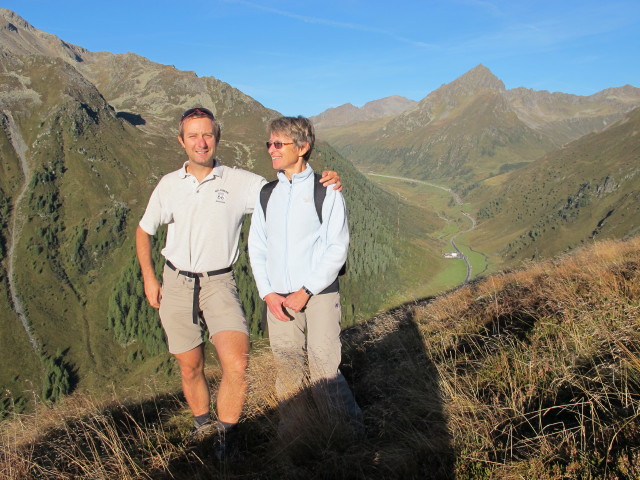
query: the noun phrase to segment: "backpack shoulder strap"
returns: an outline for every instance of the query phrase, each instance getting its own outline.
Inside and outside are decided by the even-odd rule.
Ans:
[[[326,188],[322,185],[320,181],[321,175],[317,173],[314,173],[314,199],[316,211],[320,222],[322,225],[322,208],[324,200],[326,196]]]
[[[260,201],[265,218],[266,216],[267,204],[272,193],[274,189],[278,182],[278,179],[264,184],[260,192]]]
[[[322,224],[322,208],[324,200],[326,196],[327,187],[324,187],[320,181],[321,175],[317,173],[314,173],[315,178],[314,185],[314,198],[317,214],[321,224]],[[346,261],[341,268],[338,275],[343,276],[346,272]]]

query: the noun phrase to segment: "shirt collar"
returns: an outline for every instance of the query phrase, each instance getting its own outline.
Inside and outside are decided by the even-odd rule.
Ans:
[[[295,183],[304,181],[305,179],[314,174],[314,171],[307,162],[305,170],[299,173],[294,174],[290,183]],[[289,183],[289,179],[287,178],[285,173],[281,170],[277,171],[277,176],[279,180]]]
[[[205,177],[204,181],[212,179],[216,177],[223,177],[224,168],[222,164],[220,164],[216,159],[215,162],[214,167],[211,173]],[[179,175],[181,179],[183,179],[192,175],[187,172],[186,168],[189,164],[188,160],[183,163],[183,165],[179,171]]]

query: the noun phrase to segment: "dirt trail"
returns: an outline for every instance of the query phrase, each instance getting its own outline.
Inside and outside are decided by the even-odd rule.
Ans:
[[[10,244],[8,250],[8,280],[11,300],[15,311],[26,333],[33,348],[36,353],[40,353],[40,348],[31,328],[24,308],[19,295],[17,284],[14,277],[16,258],[16,246],[19,240],[24,222],[24,218],[20,211],[20,207],[27,192],[30,178],[30,171],[26,155],[27,147],[10,113],[5,111],[4,115],[7,121],[9,137],[12,145],[19,159],[24,178],[24,183],[14,203],[11,221],[11,235],[9,240]]]

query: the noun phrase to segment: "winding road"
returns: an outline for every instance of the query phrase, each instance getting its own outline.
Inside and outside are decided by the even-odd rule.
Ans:
[[[472,266],[466,255],[463,254],[455,243],[455,238],[464,233],[469,232],[476,228],[477,223],[475,218],[467,213],[461,211],[461,213],[471,221],[471,226],[469,229],[457,233],[451,237],[450,242],[453,249],[460,254],[461,258],[465,261],[467,268],[467,272],[466,277],[462,284],[468,283],[471,278],[472,270]],[[368,175],[399,180],[412,183],[416,183],[443,190],[451,194],[457,205],[462,205],[461,197],[455,192],[449,188],[428,182],[410,178],[386,175],[371,173],[367,173]]]

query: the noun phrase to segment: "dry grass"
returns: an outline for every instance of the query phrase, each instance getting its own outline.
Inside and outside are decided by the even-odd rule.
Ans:
[[[262,344],[252,353],[249,397],[241,427],[245,455],[241,462],[219,465],[209,460],[207,443],[186,448],[181,441],[190,421],[182,400],[175,395],[149,395],[133,403],[112,398],[101,402],[82,396],[68,398],[63,405],[52,408],[40,406],[34,414],[14,417],[0,426],[0,479],[291,478],[578,479],[640,479],[640,237],[624,242],[604,242],[559,259],[492,276],[433,300],[395,310],[345,332],[344,371],[365,414],[367,438],[358,442],[344,426],[328,423],[318,415],[309,416],[295,441],[278,441],[274,373],[269,352]],[[299,396],[307,402],[306,391]]]
[[[478,471],[488,478],[640,478],[640,436],[638,417],[640,410],[640,238],[631,241],[601,243],[556,261],[534,264],[520,270],[494,276],[415,309],[415,320],[424,336],[427,353],[439,371],[440,385],[447,400],[446,411],[456,453],[457,478],[474,478]]]

